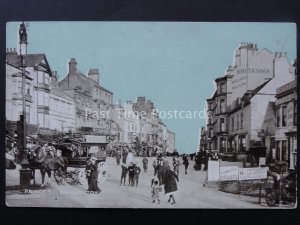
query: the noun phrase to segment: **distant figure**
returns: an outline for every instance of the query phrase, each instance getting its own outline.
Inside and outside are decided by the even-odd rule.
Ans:
[[[129,182],[129,186],[134,186],[134,168],[135,170],[133,162],[131,162],[128,167],[128,171],[129,179],[128,178]]]
[[[127,154],[128,154],[127,150],[123,148],[122,151],[122,161],[125,165],[126,163]]]
[[[134,181],[133,182],[136,187],[138,186],[139,177],[141,170],[140,166],[139,168],[137,161],[135,164],[134,171]]]
[[[174,171],[176,174],[179,180],[179,169],[180,163],[178,157],[179,156],[174,156],[173,159],[173,165]]]
[[[143,158],[142,163],[143,161],[143,168],[145,173],[147,173],[148,163],[148,158],[144,157],[146,158]]]
[[[123,163],[121,166],[122,171],[121,172],[121,177],[120,184],[121,186],[123,181],[124,185],[125,186],[126,177],[127,173],[127,169],[128,170],[125,164]]]
[[[159,183],[156,179],[153,184],[151,192],[152,192],[152,199],[153,199],[152,203],[155,203],[156,199],[158,202],[158,204],[160,204],[159,193],[161,189],[160,185],[159,187]]]
[[[127,156],[126,159],[126,164],[129,165],[131,164],[129,163],[133,163],[133,154],[131,149],[130,148]]]
[[[188,157],[185,155],[183,158],[183,163],[185,167],[185,174],[187,174],[187,170],[189,165]]]
[[[117,151],[116,154],[115,158],[116,157],[117,166],[118,165],[120,165],[121,155],[119,151]]]

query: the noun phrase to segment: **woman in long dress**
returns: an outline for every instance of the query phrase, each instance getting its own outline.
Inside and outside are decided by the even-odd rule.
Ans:
[[[164,186],[165,194],[169,196],[168,202],[172,204],[176,204],[175,203],[175,199],[174,195],[177,190],[178,190],[177,186],[177,182],[179,181],[177,176],[174,171],[171,170],[170,166],[168,166],[164,174],[163,179],[164,177],[163,182]],[[171,202],[172,199],[172,203]]]

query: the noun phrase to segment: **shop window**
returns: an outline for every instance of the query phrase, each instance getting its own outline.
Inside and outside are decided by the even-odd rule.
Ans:
[[[234,142],[233,138],[228,138],[227,145],[227,152],[234,152]]]
[[[241,135],[243,136],[239,136],[239,151],[241,152],[245,152],[246,150],[246,139],[245,135]]]
[[[226,150],[226,139],[224,138],[220,138],[220,152],[225,152]]]
[[[231,127],[232,129],[230,130],[234,131],[234,117],[232,117],[231,122]]]

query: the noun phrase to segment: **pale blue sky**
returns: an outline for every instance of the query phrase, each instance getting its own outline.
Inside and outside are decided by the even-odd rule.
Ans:
[[[213,80],[217,77],[222,76],[227,67],[232,64],[233,52],[241,42],[249,42],[257,44],[259,49],[266,48],[273,52],[278,51],[287,52],[290,61],[296,58],[296,25],[289,23],[199,23],[193,22],[189,23],[181,22],[28,22],[28,53],[45,53],[52,70],[57,70],[61,80],[67,74],[67,63],[70,57],[76,58],[79,70],[85,73],[91,68],[100,68],[100,85],[114,92],[114,102],[119,101],[134,100],[139,96],[143,96],[153,101],[158,110],[194,110],[201,111],[206,105],[205,100],[211,96],[214,90]],[[168,128],[176,133],[176,147],[180,153],[190,153],[195,152],[198,140],[198,129],[205,124],[205,119],[163,119]],[[7,24],[7,47],[16,47],[19,22],[12,22]]]

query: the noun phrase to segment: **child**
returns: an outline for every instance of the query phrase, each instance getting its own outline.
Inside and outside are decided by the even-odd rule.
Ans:
[[[152,188],[152,199],[153,199],[152,203],[155,203],[155,200],[159,201],[158,202],[158,204],[160,204],[159,193],[161,189],[160,185],[159,187],[159,182],[156,180],[155,180],[153,185]]]
[[[120,185],[122,185],[122,181],[124,181],[124,185],[125,187],[125,182],[128,168],[127,170],[127,168],[123,163],[121,166],[122,171],[121,174],[121,178]]]

